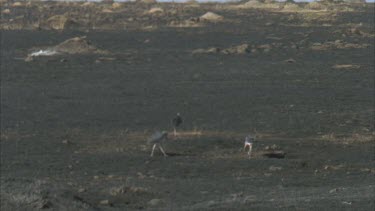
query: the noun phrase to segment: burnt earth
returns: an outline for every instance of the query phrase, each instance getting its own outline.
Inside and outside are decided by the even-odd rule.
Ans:
[[[126,28],[111,28],[111,22],[117,23],[130,13],[105,13],[106,19],[98,19],[99,29],[94,28],[77,14],[74,24],[63,30],[53,30],[42,24],[35,28],[21,21],[20,29],[1,29],[1,210],[139,210],[308,210],[374,210],[374,158],[374,4],[350,6],[350,10],[312,16],[303,12],[256,9],[231,9],[213,4],[203,4],[197,8],[164,4],[130,4],[123,7],[132,12],[135,21]],[[95,48],[107,50],[111,54],[64,54],[36,57],[30,61],[24,61],[31,49],[56,45],[72,38],[85,36]],[[43,8],[44,16],[19,6],[4,17],[16,21],[22,10],[35,21],[39,18],[45,20],[61,11],[81,11],[74,6],[48,3],[53,8]],[[165,159],[157,149],[154,157],[150,159],[151,147],[145,141],[156,130],[171,130],[169,139],[163,147],[169,156]],[[246,44],[246,53],[192,53],[197,49],[229,49]],[[244,136],[252,132],[257,136],[251,159],[242,149]],[[179,111],[184,119],[177,137],[173,137],[171,120]],[[224,17],[220,22],[200,22],[197,18],[209,11]],[[171,27],[169,22],[186,23],[191,17],[195,27]],[[164,10],[151,15],[143,13],[157,6]],[[174,6],[177,13],[167,13]]]

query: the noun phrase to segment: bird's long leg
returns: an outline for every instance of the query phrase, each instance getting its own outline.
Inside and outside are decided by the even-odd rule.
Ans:
[[[167,155],[163,149],[161,144],[159,144],[159,148],[164,155],[166,158],[167,156]]]
[[[154,144],[152,149],[151,156],[152,157],[153,157],[154,149],[155,151],[156,144]]]
[[[252,148],[252,144],[250,144],[249,146],[249,150],[248,153],[250,159],[251,156]]]
[[[177,131],[175,126],[174,128],[174,137],[178,136],[177,135]]]

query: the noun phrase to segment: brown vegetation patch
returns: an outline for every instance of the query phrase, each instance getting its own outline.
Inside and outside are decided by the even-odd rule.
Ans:
[[[352,27],[350,28],[345,31],[347,35],[351,36],[355,36],[370,37],[375,37],[375,33],[370,33],[363,30],[358,27]]]
[[[318,12],[307,12],[299,13],[299,19],[301,19],[305,22],[309,23],[326,22],[331,23],[335,21],[336,21],[337,17],[338,16],[336,12],[316,11]]]
[[[326,141],[330,141],[338,143],[345,144],[362,143],[375,142],[375,133],[369,134],[365,134],[355,133],[349,136],[336,134],[334,133],[330,133],[332,134],[326,134],[321,136],[321,139]]]
[[[198,27],[202,27],[204,23],[200,22],[199,18],[190,18],[192,19],[182,21],[178,21],[174,20],[169,23],[168,26],[171,27],[175,27],[179,28],[179,27],[183,28]]]
[[[249,44],[241,44],[241,45],[229,47],[229,48],[222,49],[215,47],[204,49],[197,49],[192,51],[193,54],[212,54],[216,53],[227,54],[244,54],[249,53],[251,52],[251,48]]]
[[[109,193],[110,195],[115,196],[126,194],[138,194],[149,193],[149,190],[145,188],[141,187],[127,186],[120,186],[118,187],[116,186],[109,189]]]

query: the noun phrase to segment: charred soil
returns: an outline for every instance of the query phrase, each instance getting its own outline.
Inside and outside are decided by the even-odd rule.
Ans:
[[[1,210],[36,210],[41,209],[72,210],[276,210],[373,210],[375,184],[374,137],[374,7],[354,5],[350,11],[334,11],[335,15],[320,15],[316,21],[307,20],[303,13],[247,8],[228,9],[213,4],[174,6],[170,4],[150,4],[130,3],[114,7],[104,6],[106,19],[100,19],[99,30],[79,18],[74,18],[74,24],[62,30],[51,29],[42,21],[40,27],[32,28],[30,23],[22,23],[21,30],[3,27],[1,52]],[[103,49],[111,54],[63,54],[36,57],[29,61],[24,60],[32,49],[45,46],[55,46],[75,37],[83,37],[98,49]],[[156,130],[172,130],[171,120],[179,111],[184,119],[176,139],[172,134],[163,147],[169,156],[165,159],[159,151],[150,159],[151,146],[146,143],[147,137]],[[257,135],[253,157],[248,159],[246,152],[241,151],[245,135],[255,130]],[[43,9],[46,20],[57,13],[82,10],[52,4]],[[210,11],[223,17],[220,22],[203,22],[196,18]],[[107,26],[120,23],[128,13],[120,13],[121,9],[133,11],[134,17],[126,17],[127,27],[115,29]],[[198,23],[199,27],[170,27],[170,21]],[[2,16],[16,21],[22,7],[10,8],[10,12]],[[199,49],[221,49],[210,53],[192,53]],[[32,8],[23,10],[33,20],[37,20]],[[162,8],[158,13],[146,13],[154,7]],[[239,51],[237,46],[246,46],[245,50]]]

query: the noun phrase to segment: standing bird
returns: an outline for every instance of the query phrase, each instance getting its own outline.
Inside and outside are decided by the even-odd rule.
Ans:
[[[176,138],[177,134],[177,127],[179,127],[182,123],[183,121],[181,115],[180,117],[180,113],[177,113],[176,117],[174,118],[173,118],[172,122],[174,129],[174,135]]]
[[[251,157],[252,147],[255,140],[255,136],[251,135],[247,135],[245,138],[244,146],[244,150],[246,150],[247,147],[249,147],[248,154],[249,158]]]
[[[163,149],[161,144],[164,140],[168,140],[168,133],[166,131],[162,131],[162,132],[157,131],[148,139],[148,143],[151,144],[153,144],[151,155],[152,158],[155,149],[158,144],[159,148],[165,157],[167,157],[167,155]]]

